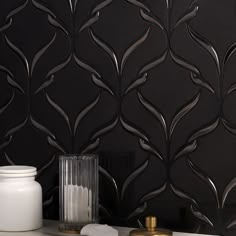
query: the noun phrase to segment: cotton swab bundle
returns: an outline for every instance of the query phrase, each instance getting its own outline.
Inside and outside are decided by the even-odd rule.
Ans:
[[[92,216],[91,212],[92,208],[92,192],[86,187],[74,185],[65,185],[64,188],[64,217],[65,222],[70,223],[78,223],[76,222],[85,223],[89,222],[92,220]]]

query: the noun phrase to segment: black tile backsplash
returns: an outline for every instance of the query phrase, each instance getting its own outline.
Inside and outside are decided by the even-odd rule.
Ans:
[[[100,203],[101,221],[115,225],[142,226],[145,215],[154,214],[159,218],[160,225],[176,230],[227,235],[234,235],[236,224],[236,116],[235,108],[236,75],[236,2],[232,0],[106,0],[4,0],[0,4],[0,164],[20,164],[37,166],[39,171],[38,180],[43,185],[44,197],[44,217],[54,219],[58,219],[58,153],[98,153],[100,157]]]

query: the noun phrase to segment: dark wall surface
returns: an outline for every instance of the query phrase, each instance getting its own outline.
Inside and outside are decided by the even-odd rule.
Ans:
[[[1,0],[0,8],[0,164],[20,164],[37,166],[39,171],[37,179],[43,186],[44,196],[44,217],[55,219],[58,217],[58,153],[98,153],[100,157],[100,187],[101,221],[112,224],[136,226],[142,224],[145,216],[151,214],[158,216],[161,225],[172,229],[193,232],[207,232],[224,235],[235,235],[236,217],[236,69],[236,2],[231,0],[34,0]]]

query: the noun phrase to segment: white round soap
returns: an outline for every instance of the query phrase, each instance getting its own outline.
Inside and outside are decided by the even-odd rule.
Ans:
[[[92,236],[118,236],[118,231],[115,229],[107,225],[95,224],[89,224],[85,226],[84,226],[81,231],[81,235]]]

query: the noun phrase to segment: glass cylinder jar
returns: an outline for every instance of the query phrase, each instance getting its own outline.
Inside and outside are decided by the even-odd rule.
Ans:
[[[98,220],[98,157],[95,155],[62,155],[59,157],[60,187],[60,219],[59,230],[65,232],[73,233],[78,233],[84,225],[91,223],[96,223]]]
[[[37,172],[35,167],[25,166],[2,166],[0,169],[0,231],[28,231],[37,229],[42,226],[42,190],[40,184],[35,181],[35,177]]]

